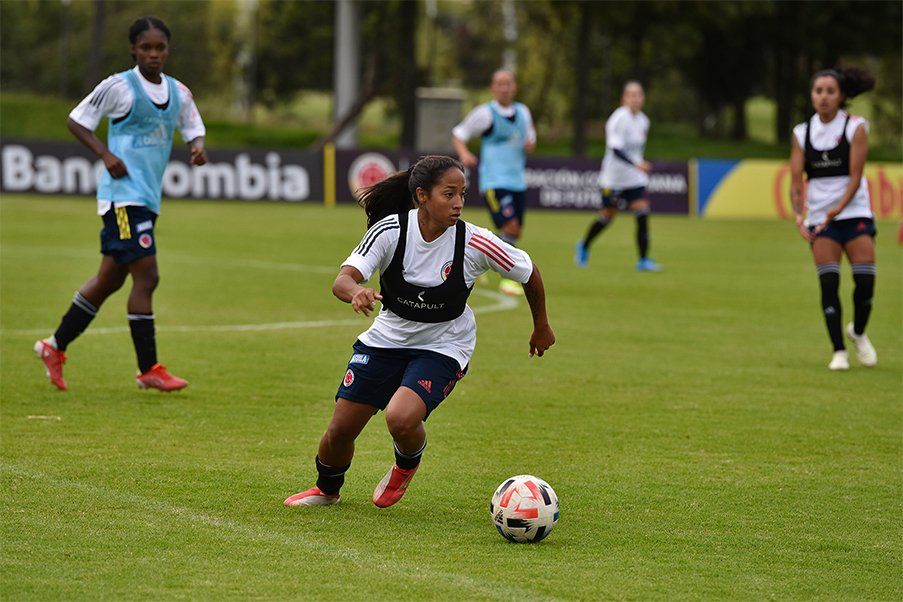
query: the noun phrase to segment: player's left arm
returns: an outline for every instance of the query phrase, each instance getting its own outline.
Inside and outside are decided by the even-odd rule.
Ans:
[[[868,153],[868,136],[864,122],[857,127],[853,136],[850,151],[850,165],[849,182],[836,207],[827,212],[825,221],[817,227],[816,234],[825,228],[839,215],[852,199],[860,187],[866,158]]]
[[[181,102],[181,106],[177,124],[183,139],[188,141],[187,143],[190,154],[189,163],[196,166],[204,165],[209,161],[205,145],[205,139],[206,129],[190,90],[182,83],[178,81],[177,86]]]
[[[531,153],[533,152],[536,146],[536,141],[537,139],[535,127],[530,110],[526,105],[522,105],[526,116],[527,128],[526,138],[524,146],[526,152]]]
[[[523,284],[524,293],[531,310],[534,326],[530,339],[530,357],[537,355],[541,357],[555,342],[555,335],[549,323],[546,308],[544,285],[538,268],[534,262],[533,267],[529,280]]]

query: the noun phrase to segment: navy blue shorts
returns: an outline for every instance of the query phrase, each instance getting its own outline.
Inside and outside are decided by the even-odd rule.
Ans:
[[[490,213],[496,228],[500,228],[506,223],[512,219],[517,219],[522,226],[524,222],[525,202],[525,191],[515,191],[500,189],[489,189],[484,192],[482,197]]]
[[[343,398],[384,410],[399,387],[404,386],[414,390],[424,401],[428,416],[446,398],[450,395],[456,384],[467,373],[467,366],[461,371],[456,360],[436,352],[416,349],[391,349],[370,347],[357,340],[353,346],[354,351],[335,399]]]
[[[622,211],[628,209],[632,202],[646,198],[646,187],[636,187],[622,190],[606,188],[602,188],[602,206],[605,208],[614,208]]]
[[[874,238],[877,233],[876,227],[873,219],[869,218],[853,218],[849,219],[836,220],[832,222],[816,236],[821,237],[827,237],[833,240],[842,246],[861,235],[868,235]],[[815,227],[810,225],[809,231],[814,233]]]
[[[158,215],[143,206],[123,206],[125,207],[112,208],[102,216],[103,224],[100,236],[102,254],[109,255],[119,264],[128,264],[147,256],[156,255],[154,225]]]

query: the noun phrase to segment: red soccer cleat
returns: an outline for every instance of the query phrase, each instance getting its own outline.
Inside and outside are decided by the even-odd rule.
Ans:
[[[34,345],[34,351],[44,364],[46,374],[54,385],[61,390],[67,390],[67,384],[63,377],[62,369],[66,359],[65,353],[57,349],[46,340],[38,340]]]
[[[337,494],[332,495],[323,493],[318,487],[313,487],[305,491],[291,496],[284,500],[284,505],[291,507],[304,506],[308,506],[331,505],[339,503],[341,495]]]
[[[396,465],[393,466],[376,487],[373,496],[373,503],[380,508],[386,508],[398,502],[403,496],[411,480],[419,467],[419,465],[411,469],[401,469]]]
[[[137,376],[136,379],[137,386],[142,389],[153,388],[163,391],[173,391],[182,389],[188,386],[188,381],[170,374],[165,367],[158,363],[146,372]]]

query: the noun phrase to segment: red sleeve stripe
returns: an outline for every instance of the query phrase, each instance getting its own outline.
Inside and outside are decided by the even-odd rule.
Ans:
[[[472,238],[468,245],[478,250],[495,262],[506,271],[510,271],[514,264],[513,262],[507,261],[503,258],[498,256],[495,252],[487,247],[483,241]]]
[[[501,257],[514,264],[514,260],[507,253],[503,248],[490,239],[482,236],[480,234],[474,233],[471,239],[478,239],[486,244],[487,247],[493,250]]]

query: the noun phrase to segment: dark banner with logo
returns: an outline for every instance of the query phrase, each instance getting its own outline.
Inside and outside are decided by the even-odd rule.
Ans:
[[[599,209],[602,203],[601,193],[598,183],[600,161],[591,159],[559,158],[531,158],[527,162],[526,177],[528,187],[526,197],[528,207],[554,209]],[[355,203],[355,191],[380,181],[395,171],[407,169],[422,153],[399,151],[376,152],[368,151],[336,150],[336,200],[340,203]],[[655,212],[689,214],[688,167],[687,162],[655,162],[647,192]],[[468,204],[483,205],[478,192],[478,177],[475,170],[468,174]]]
[[[306,201],[322,202],[324,196],[322,155],[318,153],[259,149],[208,149],[209,161],[206,166],[194,167],[187,163],[189,155],[184,145],[176,145],[163,177],[163,198],[266,200],[295,202]],[[94,195],[104,166],[92,153],[78,143],[28,141],[24,142],[4,140],[0,145],[0,188],[4,193],[26,193]]]

